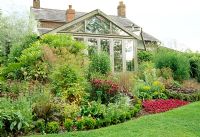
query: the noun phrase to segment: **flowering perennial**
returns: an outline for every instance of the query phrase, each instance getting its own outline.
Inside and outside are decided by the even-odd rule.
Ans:
[[[166,100],[162,99],[159,99],[155,100],[147,100],[143,101],[143,104],[142,104],[146,112],[153,113],[158,113],[167,111],[172,109],[175,108],[188,104],[189,102],[184,101],[175,99],[170,99]]]

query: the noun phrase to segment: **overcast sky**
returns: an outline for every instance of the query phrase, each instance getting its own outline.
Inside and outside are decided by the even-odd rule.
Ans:
[[[123,0],[126,5],[127,11],[127,18],[128,18],[143,28],[143,30],[161,40],[169,47],[174,48],[181,50],[190,49],[194,51],[200,51],[200,1],[198,0]],[[117,6],[120,0],[41,0],[41,7],[44,8],[62,9],[66,10],[70,3],[76,11],[89,12],[96,9],[99,9],[105,13],[111,15],[117,15]],[[0,9],[6,12],[28,13],[33,0],[0,0]]]

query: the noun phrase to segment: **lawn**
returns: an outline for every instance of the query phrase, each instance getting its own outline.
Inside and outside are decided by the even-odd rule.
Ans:
[[[117,125],[99,129],[95,130],[85,131],[66,133],[68,132],[62,134],[46,135],[45,137],[134,137],[187,137],[200,137],[200,102],[195,102],[197,103],[192,103],[188,105],[168,112],[152,115],[144,116],[140,118],[133,120]],[[44,136],[30,136],[33,137],[42,137]]]

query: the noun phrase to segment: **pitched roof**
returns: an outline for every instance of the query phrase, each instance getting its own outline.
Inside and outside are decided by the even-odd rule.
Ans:
[[[48,21],[61,22],[66,23],[66,10],[51,9],[43,8],[38,9],[32,8],[31,7],[31,11],[34,15],[36,20],[43,21]],[[133,27],[137,27],[140,28],[139,26],[134,23],[130,20],[126,18],[121,17],[112,15],[107,15],[107,16],[118,24],[128,29],[129,31],[131,28],[133,33]],[[159,40],[152,36],[145,32],[143,36],[145,40],[152,41],[159,41]],[[75,15],[75,19],[77,19],[89,13],[81,12],[76,12]],[[44,28],[40,28],[38,29],[41,34],[47,33],[51,29]]]

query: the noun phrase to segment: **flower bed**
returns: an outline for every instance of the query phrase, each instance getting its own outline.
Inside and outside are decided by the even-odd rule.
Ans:
[[[143,104],[142,104],[146,112],[151,113],[158,113],[167,111],[172,109],[175,108],[188,104],[190,102],[174,99],[170,99],[166,100],[162,99],[157,99],[159,100],[149,100],[143,101]]]
[[[177,92],[178,91],[172,91],[166,90],[166,92],[165,92],[168,97],[169,98],[183,100],[191,102],[200,101],[200,91],[199,91],[192,93],[189,94]]]

